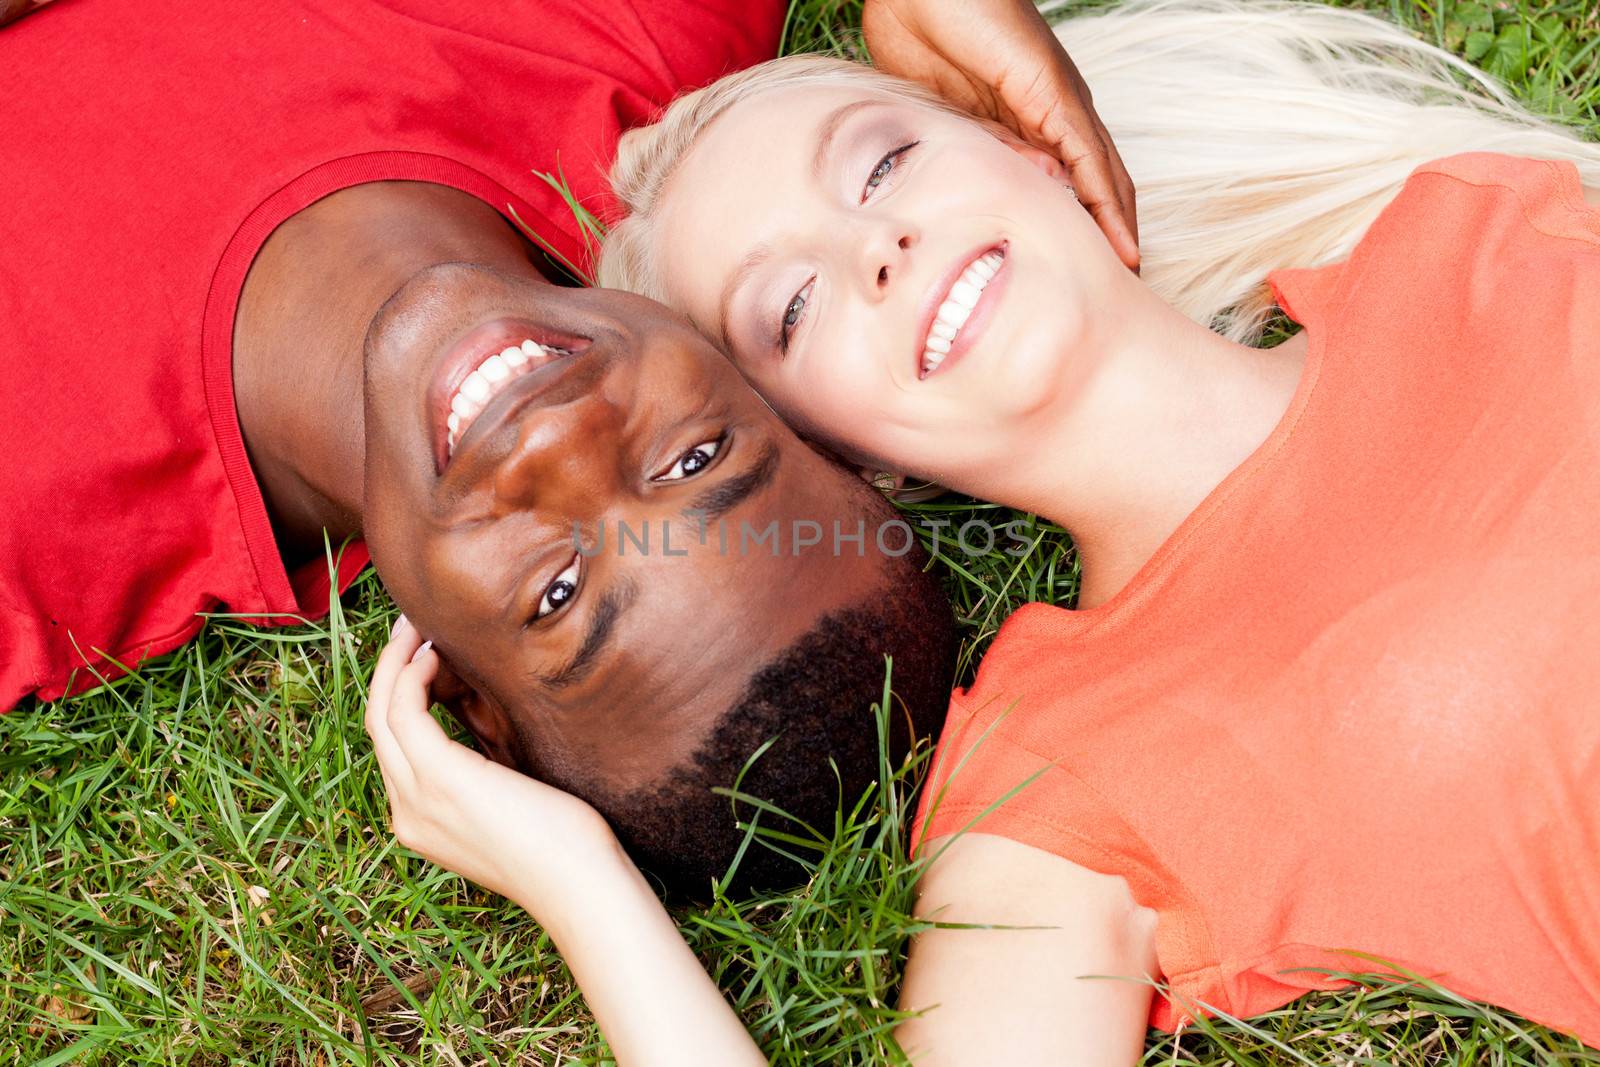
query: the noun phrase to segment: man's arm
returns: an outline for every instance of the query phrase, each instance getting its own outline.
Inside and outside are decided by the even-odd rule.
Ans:
[[[50,0],[0,0],[0,27],[4,27],[50,2]]]
[[[934,929],[919,935],[913,943],[902,988],[901,1008],[925,1013],[899,1027],[895,1037],[919,1067],[987,1063],[1072,1064],[1076,1067],[1129,1067],[1141,1057],[1153,989],[1146,979],[1156,973],[1153,912],[1135,904],[1123,879],[1093,872],[1042,850],[994,835],[970,833],[955,839],[937,839],[926,846],[937,856],[919,885],[918,915],[931,920],[1032,929]]]

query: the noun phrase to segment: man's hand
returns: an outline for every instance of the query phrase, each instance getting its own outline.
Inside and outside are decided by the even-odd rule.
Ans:
[[[1054,155],[1065,164],[1077,196],[1094,217],[1120,258],[1133,270],[1139,261],[1134,187],[1110,137],[1093,108],[1090,91],[1070,59],[1030,0],[865,0],[863,29],[874,64],[887,72],[925,84],[961,107],[1003,123],[1025,140]]]
[[[379,658],[370,687],[365,724],[375,748],[392,812],[396,839],[428,859],[522,905],[542,923],[558,922],[568,914],[570,902],[597,874],[632,870],[604,819],[584,801],[495,763],[449,738],[432,715],[429,688],[440,667],[439,657],[408,622],[402,620]]]

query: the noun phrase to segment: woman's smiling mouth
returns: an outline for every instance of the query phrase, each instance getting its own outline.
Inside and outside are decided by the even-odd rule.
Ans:
[[[928,377],[966,347],[972,336],[979,332],[976,328],[963,332],[990,286],[1005,265],[1006,243],[987,249],[958,269],[955,277],[938,297],[925,333],[919,359],[917,375],[919,379]]]

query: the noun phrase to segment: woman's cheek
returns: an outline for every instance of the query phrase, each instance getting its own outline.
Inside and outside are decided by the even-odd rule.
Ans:
[[[820,366],[821,361],[814,361],[811,368],[812,372],[799,381],[792,383],[794,391],[788,398],[788,410],[800,413],[803,421],[824,430],[830,436],[855,423],[860,414],[859,409],[861,401],[841,367],[828,368]]]

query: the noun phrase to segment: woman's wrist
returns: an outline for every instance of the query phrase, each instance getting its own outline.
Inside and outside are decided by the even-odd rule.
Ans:
[[[608,826],[601,822],[602,831],[585,837],[556,865],[549,856],[532,856],[508,879],[510,891],[507,895],[531,914],[560,945],[567,936],[581,933],[597,918],[596,911],[634,897],[642,890],[654,905],[659,906],[652,891]]]
[[[593,865],[590,878],[569,895],[543,924],[570,969],[620,1065],[748,1065],[765,1064],[765,1058],[686,943],[649,882],[618,846],[612,856]]]

